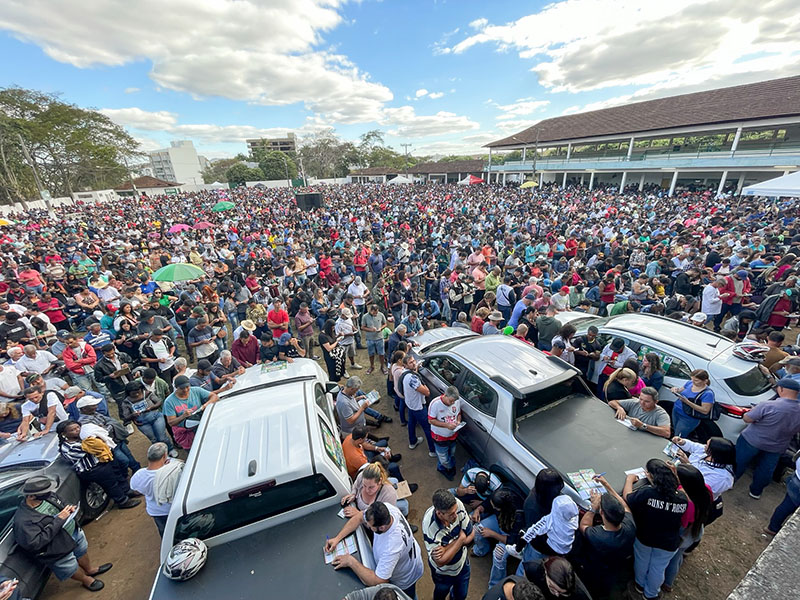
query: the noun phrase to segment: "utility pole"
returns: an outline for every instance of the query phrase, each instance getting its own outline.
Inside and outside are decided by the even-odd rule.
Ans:
[[[534,151],[534,155],[532,167],[533,171],[533,181],[536,182],[536,164],[538,153],[538,146],[540,130],[538,127],[536,130],[536,134]]]
[[[32,170],[35,182],[41,198],[45,202],[48,212],[51,217],[55,215],[50,201],[51,197],[49,191],[45,190],[39,177],[36,166],[21,134],[18,134],[18,138],[24,155]]]
[[[134,197],[135,201],[139,199],[139,195],[132,176],[128,163],[127,158],[123,156],[123,161],[126,167],[126,171],[129,177],[129,180],[131,184]]]
[[[291,190],[292,185],[290,177],[289,178],[288,163],[287,158],[283,155],[281,156],[284,162],[288,188],[290,188]]]
[[[298,153],[298,158],[300,166],[300,169],[303,181],[303,185],[307,187],[308,185],[302,159],[302,158]]]
[[[412,145],[412,144],[405,143],[403,144],[399,144],[404,147],[405,151],[405,171],[406,177],[408,174],[408,149],[413,146]]]

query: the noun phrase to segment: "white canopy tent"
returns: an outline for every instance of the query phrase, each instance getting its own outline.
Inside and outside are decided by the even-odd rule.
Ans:
[[[409,178],[403,175],[398,175],[398,176],[388,181],[387,180],[387,184],[408,184],[413,183],[412,179]]]
[[[211,189],[228,189],[229,185],[219,182],[216,181],[209,185]]]
[[[777,197],[800,197],[800,171],[799,171],[763,182],[745,187],[742,192],[743,195],[752,196]]]

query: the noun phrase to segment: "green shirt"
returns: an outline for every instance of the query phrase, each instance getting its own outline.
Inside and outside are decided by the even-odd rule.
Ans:
[[[40,503],[35,509],[39,513],[55,517],[61,510],[51,503],[45,500]],[[62,527],[70,536],[74,535],[76,527],[75,519],[71,520]]]

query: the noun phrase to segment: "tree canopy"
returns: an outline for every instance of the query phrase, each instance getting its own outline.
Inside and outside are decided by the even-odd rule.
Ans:
[[[125,160],[134,162],[143,156],[138,150],[138,142],[123,129],[98,111],[82,108],[62,101],[55,95],[14,87],[0,89],[0,202],[11,203],[39,197],[31,168],[24,157],[20,136],[28,147],[44,188],[54,196],[68,195],[77,191],[115,187],[129,178]]]

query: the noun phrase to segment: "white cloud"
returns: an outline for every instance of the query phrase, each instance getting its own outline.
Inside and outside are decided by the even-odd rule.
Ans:
[[[498,120],[507,120],[514,119],[521,116],[525,116],[541,110],[548,106],[550,102],[546,100],[536,100],[531,97],[518,99],[513,103],[504,105],[496,104],[493,105],[504,113],[497,117]]]
[[[444,96],[444,92],[432,92],[427,96],[431,99],[438,99]]]
[[[140,88],[136,87],[126,87],[124,91],[125,94],[132,94],[141,91]]]
[[[479,124],[471,120],[467,117],[444,111],[440,111],[433,115],[417,115],[413,107],[409,106],[394,108],[386,108],[380,124],[395,128],[389,130],[389,134],[403,138],[415,138],[446,134],[450,134],[479,129]]]
[[[141,131],[166,133],[173,138],[188,139],[207,144],[232,143],[243,143],[246,138],[275,137],[283,137],[290,132],[300,135],[331,128],[316,118],[309,118],[303,126],[295,129],[277,128],[262,128],[246,125],[184,124],[178,124],[178,114],[165,111],[150,112],[135,107],[118,109],[100,109],[100,111],[119,125]],[[164,144],[136,134],[137,139],[144,144],[143,140],[148,140],[146,150],[150,150],[164,146]]]
[[[425,96],[428,94],[428,90],[423,88],[416,90],[415,95],[416,98],[420,98]]]
[[[505,135],[510,134],[524,130],[540,121],[538,120],[526,120],[509,120],[499,121],[497,124],[497,128]]]
[[[167,10],[161,0],[109,0],[95,4],[76,19],[73,5],[52,0],[5,0],[0,18],[0,28],[13,32],[17,37],[37,44],[53,59],[79,68],[122,65],[141,60],[152,62],[150,77],[160,88],[187,92],[196,97],[217,96],[267,105],[305,104],[308,109],[341,123],[374,122],[393,95],[386,86],[372,81],[344,56],[321,48],[323,35],[344,22],[339,10],[346,0],[294,0],[290,2],[264,2],[253,0],[172,0]]]
[[[798,67],[797,40],[800,36],[800,12],[796,0],[769,0],[757,3],[747,0],[673,0],[669,2],[642,2],[638,0],[565,0],[548,4],[538,12],[503,25],[493,25],[486,22],[472,21],[476,32],[449,48],[452,53],[462,53],[479,44],[492,44],[500,51],[516,50],[521,58],[536,60],[532,69],[542,85],[554,91],[580,92],[616,86],[648,86],[661,90],[683,87],[687,81],[705,81],[712,88],[733,73],[743,76],[765,72],[790,72]]]
[[[469,27],[473,29],[479,30],[485,28],[489,23],[488,19],[484,18],[479,18],[469,23]]]

